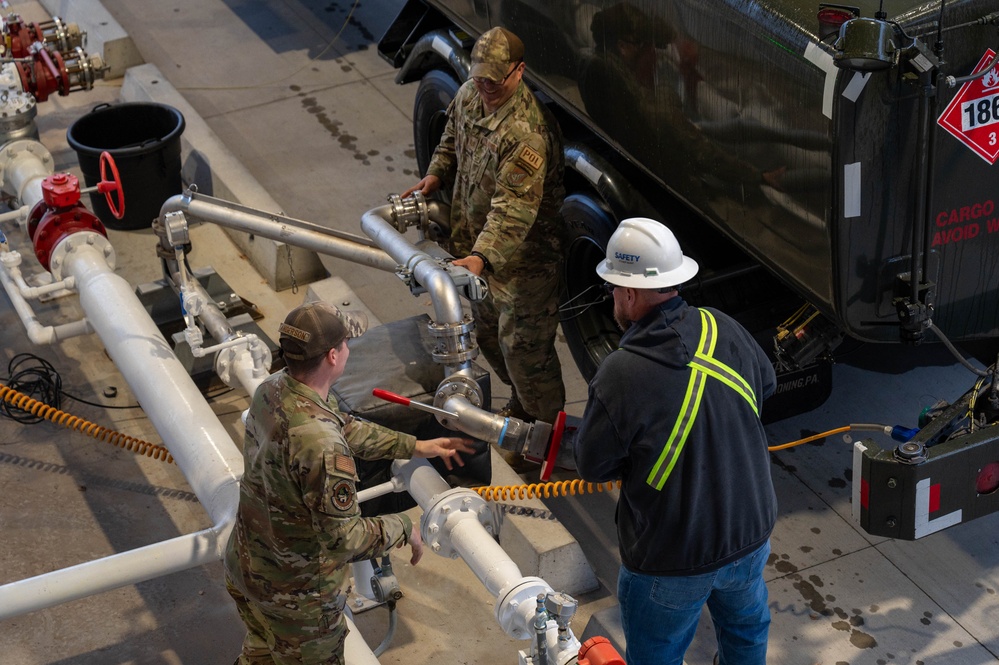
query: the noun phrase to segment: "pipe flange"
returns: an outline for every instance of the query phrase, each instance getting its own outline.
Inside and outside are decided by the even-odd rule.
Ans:
[[[32,124],[38,112],[36,99],[31,94],[15,90],[3,90],[0,96],[0,133],[9,138],[14,138],[14,133]]]
[[[444,379],[439,385],[435,394],[433,405],[439,409],[445,409],[444,405],[447,400],[457,396],[464,397],[472,406],[482,409],[483,395],[479,384],[469,377],[459,374],[454,374]]]
[[[252,366],[254,376],[265,377],[273,359],[270,349],[255,336],[243,338],[246,343],[227,347],[219,351],[215,359],[215,371],[222,381],[231,388],[241,387],[237,372],[240,362],[245,362],[247,356],[251,357],[248,365]]]
[[[435,363],[446,365],[460,365],[474,360],[479,354],[479,349],[471,334],[475,327],[474,321],[467,316],[459,323],[443,323],[439,324],[432,321],[428,324],[428,331],[431,337],[436,340],[431,354]]]
[[[450,527],[462,519],[477,519],[489,533],[494,535],[498,533],[498,528],[493,511],[489,509],[484,499],[472,490],[460,486],[436,495],[434,505],[424,512],[421,522],[421,536],[430,549],[441,556],[455,559],[460,555],[453,547],[450,537]]]
[[[524,577],[508,587],[500,590],[495,607],[495,618],[507,635],[514,639],[523,640],[532,639],[535,634],[532,621],[537,607],[537,598],[539,594],[545,596],[555,591],[541,577]]]
[[[28,174],[43,178],[54,171],[54,160],[50,151],[37,141],[28,139],[12,141],[0,147],[0,174],[6,185],[10,178],[7,173],[7,169],[14,168],[22,160],[31,157],[36,163],[32,165],[27,165],[23,168],[30,170]],[[20,199],[22,192],[13,192],[7,191]]]
[[[49,269],[55,281],[60,281],[65,278],[62,272],[66,257],[75,249],[87,245],[95,247],[103,256],[110,270],[114,271],[116,264],[116,254],[114,248],[105,236],[96,231],[75,231],[70,233],[57,243],[49,257]]]
[[[478,346],[474,345],[464,351],[456,352],[432,352],[432,360],[437,364],[448,366],[455,365],[462,365],[471,361],[479,356]]]
[[[411,226],[417,225],[420,229],[425,229],[428,222],[428,211],[424,195],[419,191],[415,191],[410,197],[403,199],[399,194],[390,194],[387,198],[392,208],[392,216],[393,226],[402,234]]]
[[[438,323],[431,321],[428,325],[428,330],[430,335],[435,338],[442,339],[458,338],[462,335],[469,335],[473,332],[475,327],[474,320],[470,317],[466,315],[460,323]]]

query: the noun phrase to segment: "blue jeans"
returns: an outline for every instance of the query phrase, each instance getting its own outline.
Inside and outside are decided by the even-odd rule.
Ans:
[[[626,643],[626,662],[630,665],[681,665],[684,654],[693,638],[702,609],[706,601],[718,637],[719,665],[765,665],[770,618],[767,589],[763,577],[763,570],[770,553],[770,545],[768,541],[759,549],[713,572],[691,576],[653,576],[634,573],[622,566],[619,573],[618,594]]]

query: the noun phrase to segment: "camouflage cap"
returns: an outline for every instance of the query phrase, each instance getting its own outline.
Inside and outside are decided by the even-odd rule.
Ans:
[[[367,316],[362,312],[345,312],[334,306],[324,302],[318,301],[304,304],[291,311],[278,329],[280,345],[285,356],[297,361],[308,360],[323,355],[331,349],[339,346],[346,338],[360,336],[367,328]]]
[[[522,41],[513,33],[503,28],[497,27],[489,30],[482,34],[476,42],[472,50],[471,59],[472,64],[470,72],[470,76],[485,78],[498,83],[506,77],[510,69],[509,64],[523,60],[524,54],[524,46]]]

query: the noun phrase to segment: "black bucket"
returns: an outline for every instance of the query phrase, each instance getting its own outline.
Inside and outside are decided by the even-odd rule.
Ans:
[[[162,205],[169,197],[182,193],[180,138],[185,126],[184,116],[176,109],[164,104],[138,102],[98,106],[71,125],[67,132],[68,143],[75,150],[86,185],[91,188],[101,181],[99,160],[102,152],[108,151],[116,163],[124,193],[125,215],[120,220],[111,215],[104,193],[90,192],[92,209],[108,228],[123,230],[148,229],[159,214]],[[117,203],[117,193],[112,193],[113,202]],[[107,178],[112,178],[109,168]]]

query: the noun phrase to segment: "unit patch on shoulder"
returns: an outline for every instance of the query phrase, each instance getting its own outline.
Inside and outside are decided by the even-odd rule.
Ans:
[[[528,173],[518,166],[509,171],[505,175],[505,179],[508,187],[515,190],[519,188],[527,177]]]
[[[529,146],[524,145],[516,158],[518,163],[522,165],[532,174],[544,166],[544,157]]]
[[[347,455],[336,454],[334,460],[334,468],[338,471],[354,476],[356,475],[355,461]]]
[[[342,511],[346,511],[353,507],[355,494],[355,490],[352,483],[347,480],[339,480],[334,485],[332,489],[332,500],[336,508]]]

